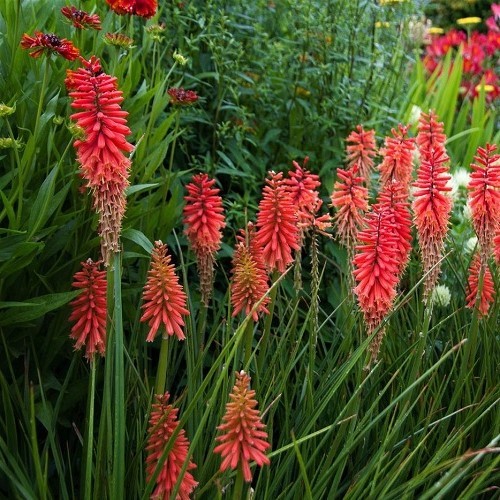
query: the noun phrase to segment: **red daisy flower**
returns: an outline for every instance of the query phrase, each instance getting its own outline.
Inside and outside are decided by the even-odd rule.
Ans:
[[[166,91],[170,97],[170,102],[175,106],[188,106],[194,104],[199,98],[198,94],[194,91],[190,90],[185,90],[182,88],[171,88]]]
[[[125,189],[129,184],[128,179],[130,160],[123,153],[133,151],[133,146],[125,140],[125,136],[131,133],[126,121],[127,112],[121,109],[120,104],[123,100],[122,92],[117,88],[117,79],[102,72],[99,60],[93,56],[89,61],[85,61],[85,68],[67,71],[66,86],[73,101],[71,107],[83,110],[70,116],[85,133],[84,139],[75,140],[74,145],[77,151],[77,158],[80,165],[81,173],[93,195],[95,208],[100,216],[99,231],[104,262],[108,264],[113,253],[119,251],[119,237],[126,204]]]
[[[415,147],[415,139],[408,137],[408,128],[400,124],[397,129],[391,129],[392,137],[385,137],[385,147],[380,149],[380,153],[383,157],[383,160],[379,167],[381,175],[381,181],[382,185],[392,180],[400,182],[402,186],[408,186],[411,179],[413,167],[413,154]]]
[[[346,142],[351,144],[346,146],[348,168],[352,168],[356,164],[360,172],[360,176],[365,179],[365,182],[369,183],[370,174],[374,164],[373,158],[377,155],[377,151],[375,137],[375,131],[371,130],[365,131],[361,125],[358,125],[354,131],[347,137]]]
[[[259,204],[259,210],[257,216],[257,223],[256,244],[262,248],[263,259],[267,267],[271,270],[277,269],[281,273],[285,271],[287,266],[293,261],[292,250],[299,250],[299,233],[296,210],[281,172],[277,174],[271,171],[264,187],[262,199]]]
[[[193,176],[191,183],[186,186],[188,193],[185,197],[186,203],[184,210],[184,223],[186,227],[185,233],[196,256],[200,278],[200,284],[203,304],[208,305],[213,283],[213,277],[214,255],[220,248],[222,237],[222,230],[225,226],[222,203],[222,199],[219,195],[219,189],[213,187],[216,179],[209,179],[208,174],[198,174]]]
[[[472,163],[471,167],[473,171],[470,175],[470,181],[468,186],[469,194],[469,205],[471,209],[472,222],[479,241],[480,247],[481,257],[484,263],[487,261],[493,249],[495,233],[500,224],[500,154],[493,154],[496,150],[496,145],[487,144],[485,148],[479,147],[475,159],[477,163]]]
[[[101,30],[101,20],[97,14],[88,14],[87,12],[80,10],[73,6],[61,8],[61,13],[72,22],[73,26],[79,29],[85,29],[89,28],[97,30]]]
[[[233,275],[231,285],[231,302],[233,306],[233,311],[232,316],[235,316],[242,311],[248,316],[254,307],[265,295],[269,288],[268,277],[261,254],[261,250],[255,243],[255,234],[253,225],[250,221],[246,234],[242,229],[242,235],[237,236],[237,242],[234,253],[233,260]],[[258,321],[258,313],[270,314],[266,307],[270,300],[270,297],[265,297],[252,315],[254,321]]]
[[[169,404],[169,392],[162,395],[155,395],[156,402],[152,404],[152,409],[149,421],[146,466],[147,481],[150,481],[168,443],[178,426],[178,409]],[[156,486],[150,498],[157,500],[169,500],[184,464],[188,458],[189,443],[183,428],[177,435],[173,444],[162,466],[156,481]],[[197,467],[190,458],[188,465],[180,484],[177,497],[181,500],[189,500],[190,494],[198,484],[190,472]]]
[[[167,245],[160,241],[156,241],[152,253],[151,265],[148,274],[148,279],[143,291],[143,305],[144,313],[140,319],[141,323],[147,321],[150,328],[147,338],[148,343],[153,341],[160,326],[164,326],[166,334],[171,336],[175,334],[180,341],[186,338],[183,332],[184,321],[183,316],[190,314],[186,307],[187,297],[175,273],[175,268],[171,261],[171,257],[168,253]]]
[[[270,446],[267,440],[267,433],[263,430],[265,426],[261,421],[259,411],[255,408],[258,403],[255,399],[255,391],[250,389],[250,377],[242,370],[240,373],[236,373],[236,381],[230,396],[231,401],[226,406],[226,413],[223,418],[223,423],[217,428],[225,433],[215,439],[222,444],[215,447],[214,452],[220,453],[223,459],[220,468],[221,472],[229,468],[235,470],[238,466],[242,470],[245,481],[250,482],[252,478],[249,463],[252,459],[260,466],[270,463],[269,459],[264,453]]]
[[[85,356],[90,360],[93,358],[96,351],[101,355],[105,355],[106,343],[107,294],[107,289],[106,272],[99,270],[100,261],[94,263],[90,258],[85,262],[81,262],[82,270],[78,272],[74,275],[74,281],[72,286],[82,290],[81,294],[71,302],[72,312],[69,319],[75,322],[71,330],[70,338],[76,340],[75,349],[79,349],[86,343],[86,352]]]
[[[466,299],[466,308],[475,309],[477,303],[479,316],[486,316],[488,313],[490,305],[494,302],[495,293],[493,280],[491,272],[487,264],[481,265],[481,259],[480,255],[476,253],[473,258],[469,268],[468,288],[468,293]],[[479,279],[482,272],[484,273],[483,278],[483,284],[481,296],[478,298],[479,290]]]
[[[146,18],[153,17],[156,13],[158,5],[157,0],[106,0],[107,3],[114,12],[120,15],[134,15]]]
[[[30,51],[30,56],[36,58],[45,53],[49,55],[54,53],[59,55],[68,60],[72,61],[79,57],[80,54],[78,49],[74,46],[72,42],[66,39],[62,39],[54,34],[47,34],[36,31],[33,38],[27,34],[23,34],[20,44],[22,48]]]

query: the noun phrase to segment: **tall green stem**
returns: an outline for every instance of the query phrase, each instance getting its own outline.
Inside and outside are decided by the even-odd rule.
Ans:
[[[249,319],[244,332],[244,342],[245,346],[244,347],[245,351],[244,356],[244,365],[247,370],[250,360],[252,349],[253,333],[254,323],[253,319]]]
[[[239,466],[237,472],[234,489],[233,492],[233,500],[242,500],[243,498],[243,488],[244,482],[243,473],[241,467],[242,466]]]
[[[169,341],[168,337],[162,337],[161,345],[160,354],[157,372],[156,379],[155,394],[159,395],[164,394],[166,386],[167,369],[168,361]]]
[[[85,500],[91,500],[92,496],[92,469],[93,447],[94,421],[95,386],[96,370],[96,362],[93,358],[90,363],[91,373],[89,397],[90,399],[89,404],[88,427],[87,432],[86,453],[85,476],[85,494],[84,496]]]
[[[44,63],[44,71],[41,90],[40,92],[40,96],[38,104],[37,112],[35,120],[35,125],[33,134],[35,142],[37,142],[37,138],[39,130],[40,124],[40,119],[45,99],[45,95],[47,90],[48,78],[50,66],[49,59],[50,58],[46,57]]]
[[[277,293],[277,288],[276,284],[270,291],[270,301],[268,307],[269,314],[265,317],[264,329],[260,345],[260,350],[257,365],[259,374],[261,373],[263,368],[264,361],[266,357],[266,353],[267,347],[269,341],[270,333]],[[272,282],[274,285],[279,276],[278,271],[274,271],[272,277]]]

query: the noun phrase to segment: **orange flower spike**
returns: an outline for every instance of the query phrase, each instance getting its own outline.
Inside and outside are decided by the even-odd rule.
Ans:
[[[237,236],[237,243],[234,251],[231,288],[231,300],[233,307],[232,317],[243,311],[246,316],[251,312],[253,308],[264,296],[269,289],[268,277],[261,254],[261,249],[256,246],[255,241],[255,234],[253,224],[249,222],[247,232],[242,231],[242,235]],[[258,321],[258,313],[270,314],[266,306],[270,302],[270,297],[265,297],[256,310],[252,314],[253,321]]]
[[[467,288],[468,292],[466,299],[466,308],[475,309],[478,298],[479,288],[479,278],[481,270],[481,257],[477,252],[473,258],[469,270],[469,275]],[[479,316],[483,317],[487,315],[489,310],[490,305],[494,302],[495,295],[494,284],[491,272],[487,264],[484,266],[484,272],[482,292],[478,304],[478,310]]]
[[[184,324],[183,316],[188,315],[187,304],[187,297],[176,275],[174,266],[171,262],[171,257],[168,253],[167,245],[160,241],[156,241],[152,253],[151,265],[148,274],[148,279],[143,291],[143,305],[144,313],[139,321],[143,322],[147,321],[150,328],[146,341],[153,341],[160,326],[163,325],[167,335],[171,336],[175,334],[179,340],[184,340],[185,336],[182,328]]]
[[[432,151],[435,150],[445,153],[445,148],[446,136],[444,133],[444,124],[438,121],[436,113],[432,110],[430,110],[429,114],[421,113],[419,120],[418,131],[416,142],[422,159],[428,159]]]
[[[345,170],[338,168],[337,173],[339,180],[335,183],[333,192],[331,196],[331,205],[338,209],[336,214],[334,215],[333,220],[337,227],[337,231],[341,242],[346,247],[351,248],[354,244],[356,240],[358,231],[361,226],[364,214],[368,209],[368,190],[363,185],[365,178],[358,174],[358,165],[353,165],[351,169]]]
[[[495,261],[497,265],[500,265],[500,225],[499,225],[496,230],[496,234],[493,241],[494,247],[493,251],[494,253]]]
[[[354,131],[347,137],[346,142],[349,143],[346,148],[347,154],[347,160],[348,168],[352,168],[354,165],[358,165],[361,177],[365,178],[365,182],[369,183],[370,174],[374,164],[373,158],[377,155],[377,151],[375,137],[375,131],[371,130],[365,131],[361,125],[358,125]]]
[[[236,381],[230,396],[231,401],[226,406],[226,413],[223,418],[223,423],[217,428],[225,433],[215,439],[222,444],[215,447],[214,453],[220,453],[223,459],[220,468],[221,472],[229,468],[234,469],[240,467],[246,482],[250,482],[252,478],[249,463],[252,459],[260,466],[269,465],[270,461],[264,452],[270,447],[267,434],[264,430],[265,426],[261,421],[260,414],[256,407],[258,403],[255,399],[255,391],[250,389],[250,376],[242,371],[236,374]]]
[[[402,186],[408,186],[411,180],[413,167],[413,153],[415,149],[415,139],[408,137],[408,128],[400,124],[397,129],[392,129],[392,137],[385,137],[385,147],[380,149],[380,153],[383,157],[383,160],[379,167],[381,175],[381,184],[383,185],[392,180],[400,182]]]
[[[168,392],[163,395],[154,395],[157,402],[153,403],[149,421],[146,466],[147,481],[150,481],[169,440],[178,427],[178,409],[168,404],[169,396]],[[157,500],[169,500],[187,456],[189,448],[189,442],[183,429],[176,436],[175,441],[164,462],[156,481],[156,486],[150,498]],[[190,459],[188,465],[180,484],[177,499],[184,500],[189,500],[190,494],[198,484],[190,471],[197,467]]]
[[[256,244],[262,248],[263,259],[269,270],[277,269],[282,274],[293,260],[292,250],[299,250],[299,232],[297,221],[296,208],[293,204],[291,197],[281,173],[275,173],[271,171],[266,181],[266,185],[263,190],[263,196],[260,202],[256,225],[258,229],[255,238]]]
[[[98,270],[101,262],[93,262],[91,258],[85,262],[81,262],[82,270],[77,272],[74,276],[73,288],[82,289],[82,293],[70,303],[72,310],[69,320],[75,322],[71,330],[70,338],[76,340],[75,349],[79,349],[86,344],[86,357],[90,360],[94,358],[95,351],[104,356],[106,347],[107,290],[106,272]]]
[[[471,209],[472,221],[480,246],[481,257],[484,263],[487,261],[494,247],[494,243],[495,233],[500,226],[500,154],[493,154],[496,150],[496,145],[487,144],[485,148],[479,147],[475,159],[477,163],[471,163],[472,170],[468,187],[469,193],[469,205]]]
[[[184,208],[184,223],[186,227],[185,233],[196,256],[200,278],[202,298],[203,303],[207,305],[211,294],[213,283],[213,277],[214,255],[220,248],[222,237],[222,230],[225,226],[222,203],[222,199],[219,195],[219,189],[213,187],[216,179],[209,179],[208,174],[198,174],[193,176],[192,181],[186,187],[188,195],[184,197],[186,204]]]

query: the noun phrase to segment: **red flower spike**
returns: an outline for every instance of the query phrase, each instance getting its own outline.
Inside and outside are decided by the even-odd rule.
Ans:
[[[79,29],[85,29],[89,28],[97,30],[101,30],[101,20],[97,14],[88,14],[87,12],[80,10],[73,6],[61,8],[61,13],[68,19],[72,22],[73,26]]]
[[[413,154],[415,147],[415,140],[408,137],[408,128],[400,124],[397,129],[391,129],[392,137],[386,137],[385,142],[385,147],[380,149],[380,153],[383,157],[383,160],[379,167],[381,175],[381,184],[383,185],[393,180],[399,182],[403,186],[408,186],[411,180],[413,167]]]
[[[48,55],[57,54],[68,60],[72,61],[78,58],[80,54],[78,49],[74,46],[72,42],[66,39],[62,39],[54,34],[46,34],[36,31],[33,37],[27,34],[23,34],[20,45],[24,49],[30,51],[30,57],[37,58],[45,53]]]
[[[359,306],[363,313],[369,336],[379,326],[392,308],[396,293],[396,288],[401,267],[400,254],[398,250],[398,238],[393,228],[393,214],[382,206],[376,205],[371,213],[366,214],[364,221],[364,229],[358,233],[359,245],[356,246],[356,253],[353,260],[354,269],[353,274],[357,283],[354,292],[358,299]],[[383,339],[384,331],[380,329],[370,348],[372,359],[376,359]]]
[[[493,249],[495,261],[497,265],[500,265],[500,225],[496,228],[496,233],[493,241],[494,247],[494,249]]]
[[[452,205],[451,198],[445,194],[452,189],[446,186],[451,177],[448,173],[447,163],[449,159],[444,150],[439,147],[431,148],[431,152],[422,155],[422,161],[417,173],[417,180],[412,184],[415,188],[413,206],[415,223],[423,262],[424,280],[424,301],[428,298],[438,280],[440,272],[440,262],[445,240],[448,230],[448,226]]]
[[[261,467],[270,463],[269,459],[264,453],[270,446],[267,440],[267,433],[263,430],[265,426],[261,421],[259,411],[255,408],[258,404],[254,397],[256,392],[250,389],[250,377],[242,370],[240,373],[236,373],[236,381],[230,396],[231,401],[226,406],[226,413],[223,418],[223,423],[217,428],[225,433],[215,439],[222,444],[215,447],[214,452],[220,453],[223,459],[220,468],[221,472],[229,468],[234,470],[237,466],[242,470],[245,481],[249,483],[252,479],[249,463],[252,459]]]
[[[225,226],[222,203],[222,199],[219,195],[219,189],[213,187],[216,179],[209,179],[208,174],[198,174],[193,176],[191,183],[185,186],[189,194],[183,198],[187,201],[184,210],[184,223],[186,227],[185,233],[196,256],[200,278],[202,298],[203,303],[207,306],[210,297],[213,284],[213,277],[214,255],[220,248],[222,237],[222,230]]]
[[[374,164],[373,158],[377,155],[377,151],[375,137],[375,131],[371,130],[365,131],[361,125],[358,125],[354,131],[347,137],[346,142],[351,143],[346,146],[348,168],[351,168],[355,165],[357,165],[361,176],[369,184],[370,174]]]
[[[191,90],[185,90],[182,88],[171,88],[166,91],[170,97],[170,102],[175,106],[188,106],[194,104],[199,98],[196,92]]]
[[[70,303],[72,310],[69,320],[75,322],[71,330],[70,338],[76,340],[75,349],[79,349],[86,344],[86,358],[92,360],[96,351],[101,355],[105,355],[106,343],[107,294],[106,272],[99,270],[100,261],[94,262],[89,259],[81,264],[83,269],[74,275],[73,287],[83,290],[81,294]]]
[[[271,171],[264,187],[262,199],[259,204],[259,210],[257,216],[257,223],[256,244],[262,248],[263,259],[268,269],[272,270],[277,269],[281,274],[285,271],[287,266],[293,261],[292,250],[299,250],[299,232],[297,221],[296,206],[295,208],[281,172],[277,174]]]
[[[340,242],[349,249],[353,248],[357,238],[357,234],[363,220],[363,215],[368,209],[368,192],[367,188],[363,186],[365,180],[361,175],[357,175],[359,170],[357,165],[353,165],[350,170],[337,169],[337,175],[340,180],[335,183],[333,192],[331,196],[331,205],[337,209],[337,213],[334,215],[333,220],[337,227]]]
[[[158,5],[157,0],[106,0],[107,3],[114,12],[120,15],[133,15],[145,18],[152,18],[156,13]]]
[[[102,72],[99,59],[93,57],[88,61],[84,61],[85,68],[80,68],[75,71],[68,71],[65,82],[70,96],[73,100],[71,107],[83,110],[70,116],[85,133],[84,139],[78,139],[74,141],[81,174],[92,193],[94,201],[94,207],[99,215],[99,233],[101,237],[101,249],[105,264],[109,263],[113,253],[120,251],[119,238],[126,205],[125,190],[129,184],[128,179],[130,161],[123,153],[133,151],[133,146],[124,139],[130,132],[126,120],[128,113],[120,108],[120,104],[123,100],[122,92],[117,89],[117,79]]]
[[[146,341],[153,342],[160,325],[163,325],[167,335],[171,336],[175,334],[180,341],[186,339],[183,330],[184,322],[183,317],[189,314],[187,307],[187,297],[175,273],[175,268],[171,261],[167,246],[160,241],[156,241],[152,252],[152,256],[148,279],[143,292],[143,305],[144,313],[140,319],[141,323],[147,321],[150,328]]]
[[[270,297],[263,298],[269,289],[268,278],[263,260],[262,261],[261,250],[255,243],[255,234],[253,224],[249,222],[247,232],[242,229],[242,234],[238,236],[233,258],[233,263],[231,289],[231,301],[233,308],[233,317],[243,311],[245,315],[249,315],[256,304],[262,299],[264,299],[252,314],[253,321],[258,321],[258,313],[270,314],[266,306],[270,302]]]
[[[157,402],[153,403],[149,421],[146,466],[147,481],[150,481],[168,443],[179,424],[178,419],[178,409],[169,404],[169,393],[167,392],[163,395],[154,395]],[[185,434],[185,430],[181,429],[177,436],[162,466],[156,481],[156,486],[150,498],[157,500],[169,500],[187,457],[189,448],[189,442]],[[190,458],[187,468],[181,481],[179,490],[176,498],[182,500],[188,500],[191,493],[198,484],[190,472],[197,467]]]
[[[419,151],[422,160],[426,159],[428,160],[433,150],[438,150],[439,152],[446,153],[445,147],[446,137],[444,133],[444,124],[438,121],[436,113],[431,109],[428,114],[422,112],[419,119],[418,132],[416,141]]]
[[[479,279],[481,271],[481,259],[480,255],[476,253],[473,258],[469,269],[468,288],[467,286],[468,293],[466,299],[466,308],[475,309],[477,303],[479,316],[483,317],[487,315],[489,310],[490,305],[494,302],[495,293],[492,275],[487,263],[484,266],[484,272],[482,292],[478,300],[479,286]]]
[[[470,179],[468,187],[469,193],[469,204],[471,211],[473,225],[479,241],[482,261],[487,262],[494,246],[494,241],[495,233],[500,226],[500,154],[493,154],[496,150],[496,145],[487,144],[485,148],[479,147],[475,159],[477,163],[472,163],[471,167],[473,171],[470,175]]]

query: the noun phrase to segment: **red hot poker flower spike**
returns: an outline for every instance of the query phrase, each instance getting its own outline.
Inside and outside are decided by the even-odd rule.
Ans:
[[[365,179],[365,182],[369,183],[370,174],[374,164],[373,158],[375,157],[377,153],[375,137],[375,131],[371,130],[365,131],[361,125],[358,125],[355,130],[347,137],[346,142],[349,143],[346,148],[347,152],[347,158],[348,168],[352,168],[354,165],[358,165],[360,176]]]
[[[487,262],[494,246],[494,239],[497,228],[500,227],[500,154],[493,154],[496,150],[496,145],[487,144],[485,148],[479,147],[475,159],[477,163],[472,163],[471,167],[473,171],[470,175],[470,181],[468,186],[469,194],[469,205],[471,209],[472,221],[480,246],[481,258],[484,264]]]
[[[98,270],[100,262],[93,262],[90,258],[85,262],[81,262],[82,270],[78,272],[74,275],[73,287],[83,290],[81,294],[71,302],[72,312],[69,319],[75,322],[71,330],[70,338],[76,340],[75,349],[80,349],[85,343],[86,347],[86,357],[90,360],[94,358],[95,351],[104,356],[106,345],[106,327],[107,307],[106,303],[107,291],[106,272]]]
[[[255,391],[250,389],[250,377],[242,370],[240,373],[236,373],[236,381],[230,396],[231,401],[226,406],[226,413],[223,419],[223,423],[217,428],[225,433],[215,439],[222,444],[215,447],[214,452],[220,453],[223,459],[220,468],[221,472],[229,468],[235,470],[238,466],[242,470],[245,481],[250,482],[252,478],[249,463],[252,459],[261,467],[270,463],[269,459],[264,453],[270,446],[267,440],[267,433],[263,430],[265,426],[261,421],[259,412],[256,408]]]
[[[436,113],[432,110],[430,110],[429,114],[422,113],[419,119],[418,132],[416,142],[422,159],[428,159],[433,150],[445,153],[445,146],[446,136],[444,133],[444,124],[438,120]]]
[[[270,271],[276,269],[282,274],[293,260],[292,251],[300,248],[298,243],[299,233],[296,211],[281,172],[277,174],[269,171],[269,176],[266,180],[266,185],[263,190],[263,197],[259,204],[259,210],[257,216],[257,223],[256,244],[262,248],[264,262]]]
[[[149,436],[146,448],[147,453],[146,464],[147,481],[149,482],[166,447],[169,440],[179,425],[177,418],[179,410],[168,403],[169,393],[167,392],[163,395],[155,395],[156,402],[152,406],[148,431]],[[189,442],[183,429],[177,435],[175,441],[164,462],[156,481],[156,486],[150,498],[157,500],[169,500],[187,457],[189,448]],[[181,482],[177,499],[184,500],[189,500],[190,494],[198,484],[190,471],[197,467],[190,459],[187,468]]]
[[[492,275],[487,263],[484,266],[483,286],[481,295],[478,299],[479,289],[479,279],[482,265],[480,256],[476,253],[474,256],[469,269],[468,288],[468,293],[466,299],[466,307],[473,309],[475,308],[477,302],[478,311],[480,316],[487,316],[490,305],[494,302],[495,293]]]
[[[80,54],[78,49],[74,46],[72,42],[66,39],[62,39],[54,34],[45,34],[41,32],[35,32],[33,37],[27,34],[23,34],[20,44],[22,48],[30,51],[30,57],[37,58],[45,53],[49,55],[54,53],[59,55],[68,60],[72,61],[78,58]]]
[[[106,0],[107,3],[113,11],[120,15],[134,15],[145,18],[153,17],[156,13],[158,5],[157,0]]]
[[[167,335],[171,336],[175,334],[180,341],[186,338],[183,332],[184,321],[182,317],[190,314],[186,307],[187,297],[175,273],[174,266],[171,262],[171,257],[168,253],[167,245],[160,241],[156,241],[152,253],[151,265],[148,274],[148,279],[143,292],[143,305],[144,313],[141,318],[141,322],[147,321],[150,328],[147,338],[148,343],[153,341],[160,326],[162,324]]]
[[[213,277],[214,255],[220,248],[222,237],[222,230],[225,226],[222,203],[222,199],[219,195],[219,189],[214,187],[216,179],[209,179],[208,174],[198,174],[193,176],[192,181],[186,187],[188,194],[185,198],[186,202],[184,209],[184,223],[186,227],[185,233],[196,256],[200,278],[202,298],[203,303],[207,306],[211,294],[213,283]]]
[[[61,13],[68,19],[72,22],[73,26],[79,29],[85,29],[89,28],[97,30],[101,30],[101,20],[97,14],[88,14],[87,12],[80,10],[73,6],[61,8]]]
[[[242,231],[242,235],[237,236],[237,242],[234,253],[233,260],[233,275],[231,285],[231,302],[233,306],[233,310],[232,317],[243,311],[246,316],[251,312],[255,305],[262,299],[264,299],[252,314],[253,321],[258,321],[258,313],[270,314],[266,307],[271,298],[267,297],[263,298],[269,289],[268,278],[262,258],[261,253],[261,249],[256,246],[254,228],[253,224],[249,222],[247,232]]]

